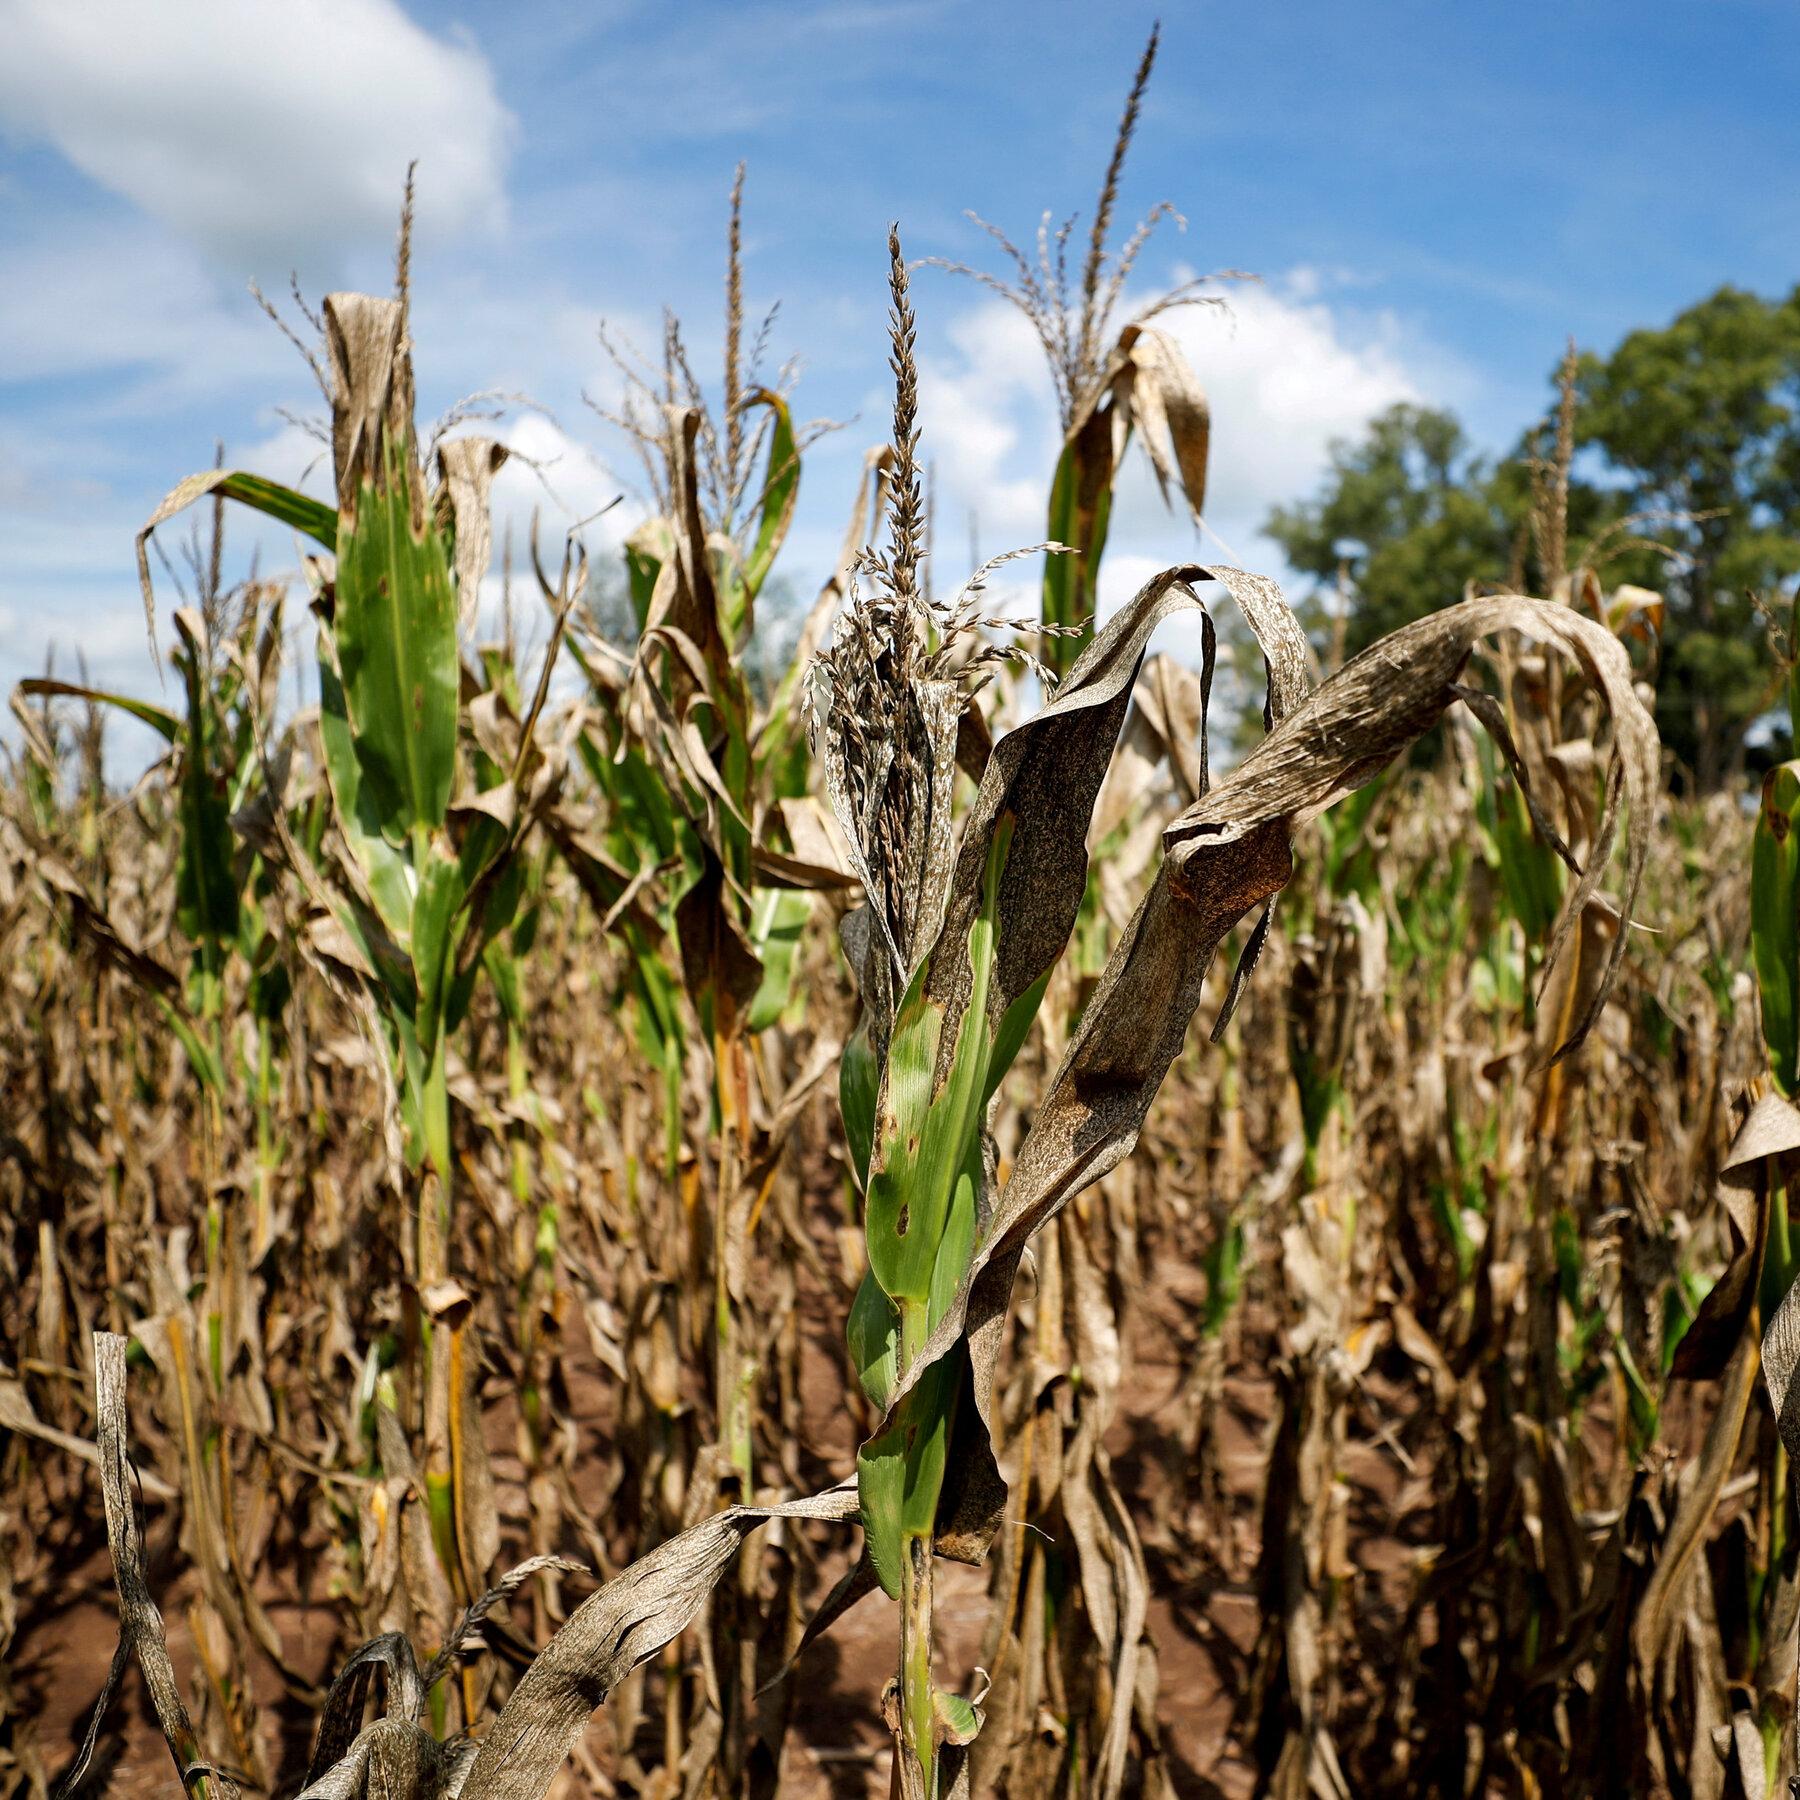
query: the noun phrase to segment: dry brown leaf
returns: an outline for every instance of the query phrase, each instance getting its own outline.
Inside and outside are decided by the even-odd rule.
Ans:
[[[126,1359],[128,1339],[112,1332],[96,1332],[93,1338],[100,1469],[108,1538],[120,1607],[120,1641],[81,1748],[63,1781],[60,1793],[73,1792],[91,1760],[99,1729],[130,1658],[135,1654],[154,1711],[184,1788],[201,1776],[216,1784],[228,1800],[236,1800],[237,1787],[200,1758],[198,1738],[181,1696],[169,1656],[162,1617],[147,1586],[143,1545],[135,1516],[126,1406]]]
[[[1550,968],[1599,884],[1630,805],[1621,911],[1628,918],[1641,880],[1655,802],[1659,747],[1655,727],[1633,690],[1626,651],[1606,630],[1561,607],[1515,595],[1472,600],[1417,621],[1375,644],[1304,699],[1303,641],[1272,586],[1220,570],[1265,646],[1275,727],[1243,764],[1166,831],[1166,855],[1150,892],[1106,966],[1000,1193],[958,1297],[895,1391],[888,1416],[924,1370],[967,1338],[974,1368],[976,1406],[991,1436],[994,1375],[1014,1274],[1027,1239],[1070,1198],[1128,1154],[1163,1077],[1181,1048],[1216,949],[1240,918],[1284,887],[1293,870],[1290,842],[1295,829],[1380,772],[1457,701],[1460,674],[1477,644],[1493,632],[1522,629],[1578,659],[1612,710],[1613,742],[1605,805],[1591,861],[1569,895],[1546,954]],[[1591,1001],[1556,1054],[1567,1055],[1591,1030],[1625,946],[1621,932]],[[963,1522],[965,1533],[992,1533],[993,1513]],[[978,832],[984,811],[978,803],[968,830]],[[996,968],[1007,966],[1003,938]]]

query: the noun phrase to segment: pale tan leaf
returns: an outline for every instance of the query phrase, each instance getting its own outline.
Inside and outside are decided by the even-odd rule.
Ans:
[[[463,436],[439,444],[437,452],[440,482],[434,501],[438,524],[451,532],[454,544],[454,568],[461,625],[465,633],[473,626],[479,603],[480,585],[491,561],[492,541],[490,494],[493,479],[510,454],[505,445],[480,436]]]

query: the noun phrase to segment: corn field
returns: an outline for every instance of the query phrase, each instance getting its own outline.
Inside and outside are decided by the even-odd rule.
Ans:
[[[318,495],[222,465],[175,484],[137,543],[161,697],[145,702],[46,676],[16,690],[0,825],[0,1794],[262,1793],[333,1800],[826,1796],[1765,1796],[1793,1775],[1800,1546],[1788,1458],[1800,1451],[1800,1261],[1787,1210],[1800,1147],[1800,763],[1745,796],[1671,797],[1655,727],[1661,602],[1570,536],[1571,382],[1534,482],[1530,556],[1348,660],[1306,630],[1274,581],[1214,561],[1169,568],[1103,620],[1095,603],[1120,469],[1141,452],[1178,513],[1203,515],[1212,424],[1204,384],[1157,318],[1214,296],[1192,285],[1131,313],[1124,283],[1158,213],[1121,238],[1114,199],[1156,49],[1151,39],[1092,218],[931,278],[871,232],[868,279],[888,286],[892,421],[841,504],[844,546],[785,660],[759,650],[812,438],[742,317],[741,173],[731,201],[722,379],[702,382],[677,322],[603,426],[640,459],[649,504],[612,568],[582,538],[496,546],[488,499],[504,446],[416,418],[407,223],[390,295],[333,294],[286,325],[318,375],[331,450]],[[956,572],[933,524],[918,404],[917,315],[960,273],[1021,307],[1043,345],[1064,431],[1040,543]],[[292,578],[227,579],[232,521],[251,511],[301,546]],[[123,707],[162,749],[129,791],[103,777],[107,722]],[[1197,664],[1151,648],[1175,617],[1198,625]],[[485,636],[482,587],[500,579],[505,630]],[[297,657],[317,704],[282,702]]]

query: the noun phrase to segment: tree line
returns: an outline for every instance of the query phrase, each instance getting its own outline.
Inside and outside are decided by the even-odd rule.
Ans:
[[[1545,592],[1574,567],[1602,566],[1608,589],[1624,581],[1659,591],[1665,599],[1658,649],[1657,715],[1678,783],[1706,792],[1785,746],[1788,724],[1774,716],[1791,651],[1776,618],[1786,619],[1800,562],[1800,289],[1775,300],[1726,285],[1663,327],[1634,330],[1607,356],[1571,350],[1559,374],[1560,400],[1503,458],[1481,456],[1452,412],[1404,402],[1375,417],[1361,440],[1333,445],[1327,475],[1311,499],[1274,509],[1264,526],[1296,571],[1313,579],[1313,621],[1349,654],[1473,587]],[[1568,488],[1566,543],[1547,545],[1532,531],[1536,483],[1561,479]]]

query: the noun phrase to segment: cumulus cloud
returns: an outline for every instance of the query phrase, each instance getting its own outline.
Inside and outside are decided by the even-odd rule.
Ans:
[[[8,280],[0,284],[0,382],[26,382],[106,373],[113,378],[91,404],[90,417],[135,412],[160,415],[174,389],[183,402],[215,395],[236,383],[287,376],[294,366],[294,355],[241,292],[226,295],[186,249],[148,221],[107,222],[81,217],[32,230],[6,246]]]
[[[409,160],[420,159],[420,234],[443,236],[498,224],[504,213],[503,172],[513,122],[499,100],[491,70],[474,44],[431,35],[390,0],[213,0],[201,7],[154,0],[0,0],[7,54],[0,62],[0,125],[18,137],[48,141],[88,177],[130,200],[229,266],[279,274],[294,264],[321,270],[393,230],[401,181]]]
[[[1259,531],[1270,507],[1307,493],[1323,475],[1332,441],[1353,436],[1381,409],[1455,384],[1432,345],[1410,339],[1394,315],[1345,307],[1340,284],[1301,269],[1273,282],[1233,287],[1224,306],[1182,309],[1157,321],[1179,341],[1212,401],[1213,432],[1206,521],[1212,535],[1200,541],[1184,516],[1164,510],[1143,456],[1133,453],[1120,484],[1102,576],[1102,607],[1117,605],[1147,572],[1184,556],[1230,554],[1279,575],[1278,553]],[[928,452],[936,463],[941,534],[961,547],[964,521],[972,519],[983,553],[1038,538],[1060,435],[1042,352],[1026,320],[1003,301],[984,300],[950,327],[950,352],[929,358],[921,378],[921,409]]]
[[[1356,435],[1376,413],[1402,400],[1418,401],[1422,392],[1401,325],[1392,314],[1359,315],[1337,308],[1313,271],[1303,269],[1278,282],[1234,287],[1225,307],[1184,309],[1165,320],[1209,392],[1214,424],[1207,518],[1230,542],[1253,539],[1270,507],[1308,492],[1324,472],[1331,442]],[[1432,356],[1424,345],[1411,350],[1421,362]]]

